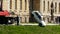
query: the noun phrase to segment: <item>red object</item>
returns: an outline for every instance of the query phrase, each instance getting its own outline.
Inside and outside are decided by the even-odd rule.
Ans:
[[[6,10],[2,11],[0,11],[0,16],[9,16],[10,15],[8,11]]]

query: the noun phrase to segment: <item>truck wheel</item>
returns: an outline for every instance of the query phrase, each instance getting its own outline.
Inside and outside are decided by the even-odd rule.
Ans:
[[[13,19],[9,19],[11,20],[8,20],[8,24],[12,24],[13,23]]]

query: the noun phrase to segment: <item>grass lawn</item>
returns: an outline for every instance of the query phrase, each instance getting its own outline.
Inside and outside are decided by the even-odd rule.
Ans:
[[[48,26],[44,27],[34,26],[17,26],[5,25],[0,25],[0,34],[60,34],[60,26],[56,25],[58,26]]]

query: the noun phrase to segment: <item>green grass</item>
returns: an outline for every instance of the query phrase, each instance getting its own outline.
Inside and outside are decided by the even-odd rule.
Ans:
[[[60,26],[48,26],[44,27],[34,26],[13,26],[9,25],[11,26],[5,25],[0,25],[0,34],[60,34]]]

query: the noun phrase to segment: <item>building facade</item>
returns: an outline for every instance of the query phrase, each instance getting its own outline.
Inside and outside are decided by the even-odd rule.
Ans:
[[[20,16],[21,22],[29,22],[29,1],[27,0],[3,0],[3,4],[2,2],[3,6],[3,10],[8,10],[9,12],[13,11],[14,12]]]
[[[43,20],[47,23],[53,21],[53,23],[59,23],[60,21],[60,0],[41,0],[40,5],[40,10],[44,17],[43,16]],[[50,16],[54,15],[53,16],[53,17]],[[52,15],[52,13],[53,13],[53,14]],[[52,19],[54,20],[51,20]]]
[[[47,23],[53,21],[55,23],[59,23],[60,21],[60,0],[1,0],[2,2],[2,6],[3,10],[8,10],[10,13],[12,11],[16,13],[17,14],[19,14],[21,21],[21,22],[25,22],[26,23],[30,22],[31,19],[33,21],[34,20],[32,16],[31,17],[31,12],[37,10],[35,11],[40,11],[42,13],[43,17],[42,19]],[[51,19],[52,19],[52,20],[51,21]]]

